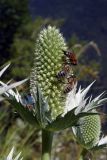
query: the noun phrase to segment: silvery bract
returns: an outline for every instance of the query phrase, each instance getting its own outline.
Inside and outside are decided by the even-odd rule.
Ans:
[[[21,158],[21,152],[16,156],[14,158],[14,149],[15,151],[14,147],[13,147],[5,160],[22,160],[24,158]]]
[[[0,82],[0,95],[4,93],[10,89],[14,88],[20,85],[26,81],[28,80],[26,79],[24,80],[10,84],[6,83],[8,84],[6,84],[1,81]],[[6,65],[0,72],[0,78],[2,75],[10,65],[11,64]],[[3,97],[0,97],[0,101],[3,100]]]

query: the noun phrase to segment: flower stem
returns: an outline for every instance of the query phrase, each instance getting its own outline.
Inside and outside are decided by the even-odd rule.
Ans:
[[[86,157],[85,159],[87,152],[85,149],[83,149],[80,156],[79,160],[86,160]]]
[[[51,160],[51,152],[52,144],[53,136],[53,132],[48,131],[46,130],[42,130],[42,155],[41,160]]]
[[[90,159],[90,156],[92,159],[92,153],[85,149],[82,149],[81,156],[80,154],[79,160],[86,160]]]

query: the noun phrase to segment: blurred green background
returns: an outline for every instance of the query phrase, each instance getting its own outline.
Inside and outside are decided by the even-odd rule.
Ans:
[[[62,29],[60,30],[66,32],[66,28],[64,31],[64,25],[66,20],[65,17],[51,18],[51,16],[45,17],[39,15],[32,18],[30,12],[32,8],[31,6],[29,10],[29,0],[0,0],[0,65],[0,70],[6,62],[11,61],[11,66],[2,77],[2,81],[9,81],[12,77],[14,82],[25,78],[29,76],[30,72],[33,62],[33,55],[35,48],[35,42],[39,31],[48,25],[54,25]],[[39,160],[41,151],[41,132],[35,128],[35,129],[30,126],[22,120],[20,116],[15,112],[13,107],[6,100],[0,104],[0,157],[2,157],[9,152],[13,145],[16,147],[18,152],[21,151],[23,156],[25,160]],[[79,83],[83,85],[84,87],[95,79],[98,79],[95,85],[91,91],[94,93],[94,97],[98,93],[107,88],[105,82],[107,79],[104,75],[105,75],[106,69],[104,70],[104,64],[106,64],[106,59],[103,58],[102,62],[102,54],[97,43],[92,40],[90,41],[86,39],[82,40],[74,33],[69,37],[67,37],[67,41],[69,49],[73,49],[77,56],[79,62],[78,66],[73,69],[78,79]],[[53,144],[53,160],[77,160],[78,156],[81,149],[75,140],[70,129],[55,134],[55,140]],[[107,160],[107,150],[102,150],[102,151],[95,153],[94,160]],[[21,91],[28,92],[29,83],[18,89]],[[106,135],[106,123],[103,122],[103,129]],[[106,111],[106,106],[104,106],[101,112]],[[104,121],[103,118],[102,116],[102,121]]]

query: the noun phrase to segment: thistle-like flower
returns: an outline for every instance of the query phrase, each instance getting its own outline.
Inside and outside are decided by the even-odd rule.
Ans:
[[[21,152],[15,157],[13,159],[14,149],[15,151],[14,147],[13,147],[7,157],[6,160],[22,160],[24,158],[21,158]]]
[[[77,139],[77,140],[83,147],[84,148],[92,150],[96,150],[100,148],[104,148],[107,147],[107,136],[101,138],[101,120],[99,115],[89,115],[91,116],[87,116],[83,118],[82,119],[81,117],[77,123],[78,126],[76,126],[72,128],[73,130],[73,132],[75,136]]]
[[[99,143],[101,131],[101,123],[100,116],[98,115],[89,115],[91,116],[87,116],[83,118],[80,118],[77,124],[78,124],[78,127],[73,127],[74,135],[75,133],[76,137],[81,145],[86,148],[89,149],[93,148],[94,147]]]
[[[71,60],[71,58],[69,62],[68,54],[70,55],[70,53],[67,53],[65,51],[67,48],[65,41],[63,37],[60,33],[59,30],[54,27],[48,26],[47,29],[43,29],[38,36],[36,43],[34,58],[34,65],[31,73],[30,80],[30,87],[31,95],[24,97],[20,95],[17,91],[11,89],[4,93],[9,98],[11,103],[15,106],[17,111],[21,114],[21,116],[31,124],[33,124],[37,127],[55,131],[56,130],[61,130],[69,127],[74,125],[78,122],[79,118],[91,114],[97,114],[90,110],[95,110],[95,108],[103,104],[107,99],[102,99],[103,93],[96,98],[91,101],[91,96],[87,104],[87,97],[85,100],[85,96],[92,84],[90,84],[87,88],[83,90],[80,87],[76,94],[77,82],[75,81],[75,77],[73,73]],[[2,85],[8,87],[2,81]],[[72,81],[74,82],[73,85],[69,85]]]
[[[37,93],[36,92],[37,85],[39,86],[45,99],[47,100],[51,111],[52,118],[56,118],[59,114],[61,114],[64,108],[65,97],[63,95],[64,85],[65,84],[61,83],[61,80],[57,78],[57,74],[64,69],[63,55],[64,56],[63,50],[66,50],[66,45],[65,41],[63,37],[60,33],[59,30],[54,27],[49,26],[47,29],[43,29],[40,33],[37,39],[36,44],[34,56],[34,64],[31,75],[30,82],[31,91],[32,95]]]
[[[101,138],[100,140],[101,134],[101,124],[100,115],[98,114],[94,115],[91,115],[80,118],[79,119],[77,123],[77,126],[73,127],[72,126],[73,132],[74,134],[77,139],[82,146],[88,149],[96,148],[96,149],[100,147],[102,144],[102,147],[105,147],[107,144],[107,137]],[[86,99],[86,95],[88,92],[93,83],[92,83],[85,89],[81,89],[81,86],[79,89],[77,93],[76,92],[76,88],[73,89],[68,95],[66,103],[65,111],[71,110],[71,108],[75,108],[76,106],[80,106],[75,109],[75,114],[77,115],[78,113],[87,112],[97,113],[96,108],[104,104],[107,100],[107,98],[102,99],[102,97],[104,94],[104,92],[97,97],[93,99],[92,100],[92,96],[91,96],[87,98]],[[92,111],[90,110],[91,108],[92,110]]]

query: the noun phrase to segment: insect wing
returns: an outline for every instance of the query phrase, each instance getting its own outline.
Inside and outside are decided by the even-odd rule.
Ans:
[[[66,55],[69,59],[70,63],[73,65],[77,65],[78,62],[77,61],[76,55],[72,52],[70,51],[63,51],[64,55]]]
[[[77,61],[76,55],[73,53],[72,52],[69,56],[69,61],[70,59],[71,64],[76,65],[77,65],[78,62]]]

